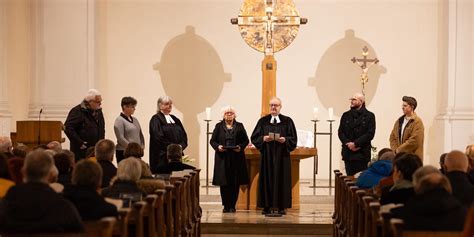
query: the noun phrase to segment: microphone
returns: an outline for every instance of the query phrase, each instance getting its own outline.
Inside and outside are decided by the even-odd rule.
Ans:
[[[43,111],[43,107],[42,106],[39,112],[38,119],[38,145],[39,147],[41,144],[41,115]]]

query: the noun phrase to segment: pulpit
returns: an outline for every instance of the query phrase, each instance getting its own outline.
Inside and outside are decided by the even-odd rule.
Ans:
[[[35,147],[39,145],[47,144],[52,141],[64,142],[65,139],[62,136],[63,125],[61,121],[17,121],[17,125],[16,140],[17,143],[22,143],[26,145],[31,148]]]
[[[250,182],[248,186],[241,186],[240,190],[239,197],[237,204],[237,209],[244,210],[257,210],[257,199],[258,181],[260,165],[260,152],[254,147],[247,147],[245,151]],[[299,169],[300,160],[316,156],[317,152],[317,148],[297,148],[290,153],[291,161],[292,193],[292,209],[300,209],[300,179],[299,175],[300,167]]]

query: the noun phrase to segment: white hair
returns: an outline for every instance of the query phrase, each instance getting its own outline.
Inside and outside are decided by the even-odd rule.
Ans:
[[[90,102],[90,101],[95,99],[97,96],[101,96],[101,93],[96,89],[89,89],[89,90],[84,98],[85,101]]]
[[[224,117],[225,113],[230,112],[234,113],[235,117],[236,116],[236,112],[234,107],[228,105],[226,106],[225,106],[221,108],[221,112]]]
[[[9,152],[9,150],[12,146],[12,142],[10,138],[6,136],[0,136],[0,152]]]
[[[159,97],[159,98],[157,102],[157,112],[161,111],[160,110],[160,106],[161,104],[169,102],[172,103],[172,98],[168,96],[163,96]]]
[[[117,170],[117,178],[123,181],[133,181],[135,182],[139,180],[141,176],[142,171],[140,162],[137,158],[129,157],[119,162]]]

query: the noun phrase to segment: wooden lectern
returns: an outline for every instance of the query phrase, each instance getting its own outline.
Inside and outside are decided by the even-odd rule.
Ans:
[[[52,141],[64,142],[66,140],[62,137],[63,123],[60,121],[17,121],[17,125],[16,140],[17,143],[22,143],[26,145],[31,148],[33,148],[39,145],[47,144]]]

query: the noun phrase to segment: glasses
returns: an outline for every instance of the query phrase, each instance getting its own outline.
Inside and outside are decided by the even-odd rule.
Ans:
[[[282,105],[279,104],[270,104],[270,107],[278,107]]]

